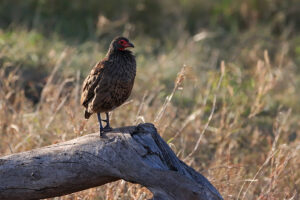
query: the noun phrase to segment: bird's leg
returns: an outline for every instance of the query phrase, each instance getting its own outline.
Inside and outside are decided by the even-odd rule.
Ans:
[[[110,131],[113,129],[110,127],[109,118],[109,114],[110,113],[106,112],[106,120],[102,120],[106,122],[106,126],[104,128],[105,131]]]
[[[100,128],[100,137],[103,135],[104,131],[102,124],[101,116],[100,113],[97,113],[98,120]]]

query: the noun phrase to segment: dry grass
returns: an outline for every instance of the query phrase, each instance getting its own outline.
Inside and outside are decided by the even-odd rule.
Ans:
[[[147,49],[137,48],[138,72],[133,94],[128,102],[112,113],[112,126],[116,127],[147,122],[155,123],[160,133],[181,159],[206,176],[216,187],[225,199],[299,199],[300,184],[299,129],[299,95],[295,93],[298,79],[292,59],[279,49],[270,59],[267,51],[256,47],[241,51],[240,59],[248,66],[242,67],[236,62],[222,62],[219,67],[216,61],[222,52],[209,54],[208,59],[203,59],[205,53],[204,46],[187,37],[171,51],[157,55],[149,55]],[[40,101],[35,105],[26,97],[21,83],[23,78],[22,62],[27,56],[18,55],[15,61],[6,57],[14,58],[15,51],[20,53],[17,48],[0,50],[1,67],[0,72],[0,151],[1,155],[24,151],[51,144],[68,140],[86,134],[98,131],[97,119],[93,116],[88,122],[83,119],[83,110],[79,104],[79,100],[82,78],[90,67],[103,53],[97,45],[85,44],[79,48],[85,49],[84,45],[89,46],[90,52],[85,54],[59,41],[56,47],[43,46],[45,53],[42,62],[50,72],[43,84]],[[144,187],[119,181],[96,188],[53,199],[144,199],[152,196]],[[68,70],[75,65],[75,70]],[[137,39],[136,44],[142,43]]]

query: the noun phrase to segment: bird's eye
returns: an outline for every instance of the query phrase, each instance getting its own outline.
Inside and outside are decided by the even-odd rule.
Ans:
[[[119,42],[120,44],[124,44],[126,42],[124,40],[120,40]]]

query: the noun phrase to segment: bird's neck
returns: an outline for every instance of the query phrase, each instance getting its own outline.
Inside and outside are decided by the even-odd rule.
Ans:
[[[107,51],[107,55],[116,54],[121,54],[119,55],[126,53],[124,54],[129,53],[133,53],[129,50],[125,49],[121,50],[113,48],[109,48],[108,53]]]
[[[112,61],[116,61],[121,59],[125,59],[133,57],[132,52],[128,50],[110,50],[108,51],[106,56],[108,60]]]

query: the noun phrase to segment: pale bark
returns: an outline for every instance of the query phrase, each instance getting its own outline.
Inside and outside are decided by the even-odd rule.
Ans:
[[[100,138],[98,134],[92,134],[81,137],[65,142],[25,152],[5,156],[0,158],[0,199],[38,199],[59,196],[94,187],[98,186],[121,179],[134,183],[138,183],[148,188],[153,194],[153,199],[179,200],[186,199],[190,200],[205,199],[223,199],[218,192],[206,178],[178,159],[174,153],[159,135],[152,124],[141,124],[136,127],[127,127],[116,129]]]

